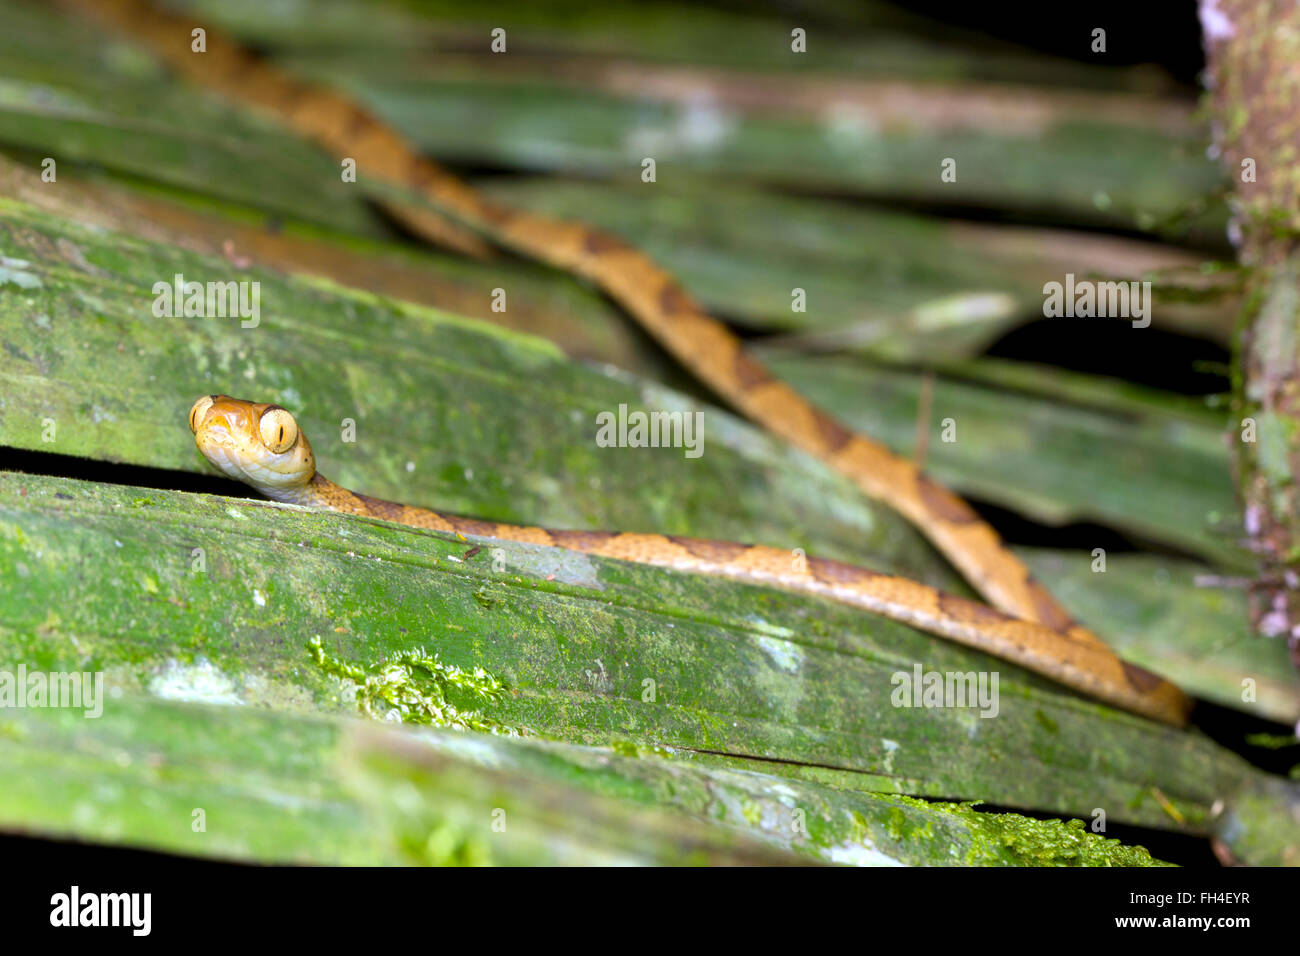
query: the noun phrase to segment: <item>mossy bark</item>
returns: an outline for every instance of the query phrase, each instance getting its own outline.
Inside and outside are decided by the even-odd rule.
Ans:
[[[1201,11],[1210,66],[1209,73],[1217,146],[1235,185],[1232,229],[1242,262],[1250,271],[1236,358],[1235,395],[1240,418],[1237,448],[1238,481],[1244,502],[1245,531],[1262,562],[1252,610],[1253,621],[1266,635],[1286,637],[1295,663],[1300,666],[1300,245],[1300,75],[1294,67],[1300,60],[1300,6],[1275,0],[1203,0]]]

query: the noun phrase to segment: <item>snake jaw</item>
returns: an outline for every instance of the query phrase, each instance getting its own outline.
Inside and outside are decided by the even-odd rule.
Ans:
[[[266,446],[259,433],[259,423],[263,413],[274,406],[218,395],[204,412],[201,420],[194,423],[195,446],[211,464],[227,476],[250,485],[270,499],[293,502],[311,481],[315,473],[314,458],[309,442],[300,430],[294,444],[278,454]]]

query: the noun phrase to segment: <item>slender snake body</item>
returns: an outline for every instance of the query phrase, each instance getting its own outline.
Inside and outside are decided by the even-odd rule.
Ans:
[[[256,105],[336,156],[353,158],[360,174],[405,191],[422,201],[385,201],[384,207],[417,235],[472,255],[486,254],[494,244],[585,278],[614,300],[716,393],[760,424],[851,477],[864,492],[898,511],[920,529],[996,609],[948,595],[918,583],[830,561],[809,559],[800,571],[785,550],[642,534],[549,531],[459,518],[355,494],[300,466],[289,481],[283,456],[267,463],[254,415],[264,415],[269,407],[217,396],[195,427],[198,445],[215,465],[275,498],[429,528],[561,546],[598,555],[768,583],[836,598],[1014,661],[1117,706],[1175,725],[1184,724],[1191,702],[1176,686],[1118,658],[1102,640],[1074,621],[968,504],[924,475],[912,462],[840,424],[769,373],[725,326],[707,314],[670,274],[624,240],[590,227],[500,207],[426,158],[402,135],[341,94],[298,80],[208,28],[205,53],[191,50],[192,20],[154,9],[141,0],[73,0],[145,45],[178,72],[237,102]],[[283,454],[312,458],[306,438],[298,434],[301,445]],[[238,420],[254,431],[235,444]]]

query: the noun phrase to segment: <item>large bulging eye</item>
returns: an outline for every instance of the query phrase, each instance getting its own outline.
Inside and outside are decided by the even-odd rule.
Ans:
[[[197,432],[198,425],[202,422],[205,415],[214,402],[213,396],[203,396],[194,403],[191,409],[189,420],[192,432]]]
[[[281,453],[292,447],[298,436],[298,427],[292,415],[282,408],[272,407],[264,412],[259,423],[260,437],[267,448],[276,453]]]

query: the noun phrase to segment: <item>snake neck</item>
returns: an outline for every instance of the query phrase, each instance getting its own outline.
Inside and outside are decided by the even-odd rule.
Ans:
[[[259,488],[262,494],[276,501],[310,507],[329,507],[338,510],[351,510],[343,508],[338,508],[336,503],[344,495],[351,496],[346,491],[317,472],[306,485],[288,488]]]

